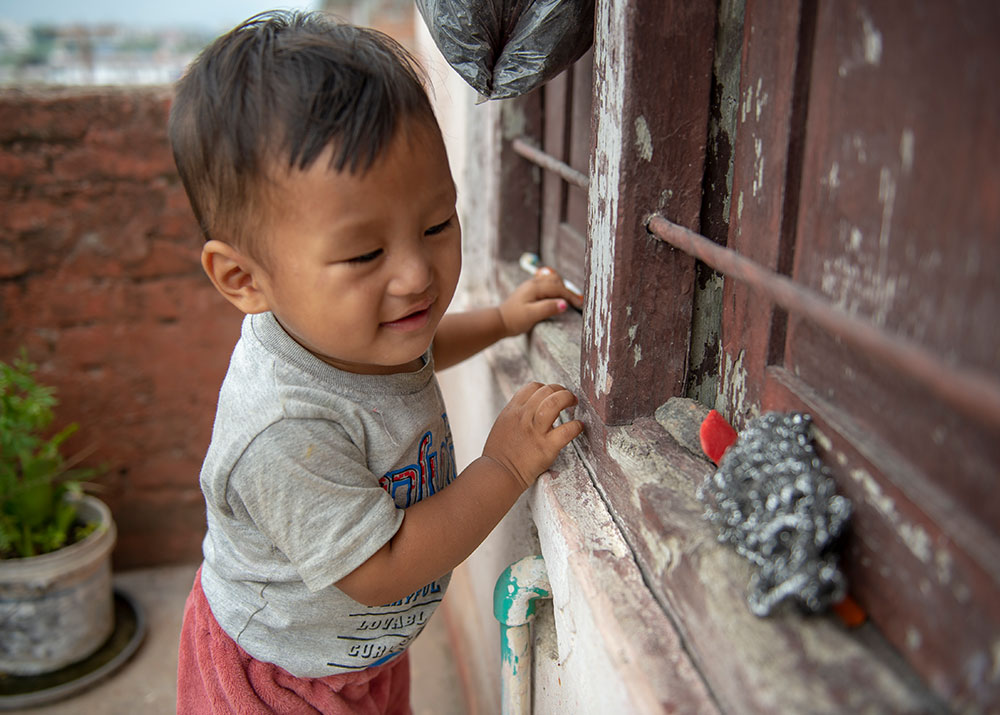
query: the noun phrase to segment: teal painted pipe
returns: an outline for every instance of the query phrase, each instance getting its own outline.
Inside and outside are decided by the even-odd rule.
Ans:
[[[502,715],[528,715],[531,711],[531,685],[532,669],[530,639],[530,623],[535,613],[535,605],[538,600],[552,597],[546,568],[542,556],[537,555],[523,558],[507,567],[496,582],[494,593],[494,615],[500,624],[502,700]]]

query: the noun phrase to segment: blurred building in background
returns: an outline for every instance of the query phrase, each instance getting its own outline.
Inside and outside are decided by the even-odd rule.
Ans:
[[[173,83],[193,58],[218,33],[206,27],[199,28],[189,22],[143,27],[107,22],[91,23],[47,21],[43,23],[26,24],[3,18],[0,13],[0,86],[19,86],[152,85]],[[326,0],[319,4],[320,9],[352,23],[374,27],[392,36],[412,50],[414,43],[414,5],[412,0]],[[268,6],[263,5],[247,12],[247,17]],[[288,3],[274,3],[275,7],[285,7]]]
[[[148,85],[174,82],[189,62],[212,37],[209,31],[175,28],[138,29],[115,24],[86,25],[78,24],[69,25],[45,24],[26,26],[3,20],[0,24],[0,85]]]

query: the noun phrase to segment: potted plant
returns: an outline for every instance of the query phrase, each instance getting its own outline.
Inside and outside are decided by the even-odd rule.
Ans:
[[[47,431],[53,420],[53,408],[57,403],[54,388],[39,384],[32,375],[36,368],[23,356],[10,364],[0,361],[0,624],[0,674],[31,675],[54,671],[85,658],[102,646],[114,629],[114,604],[110,559],[117,533],[107,505],[84,492],[80,483],[94,472],[76,467],[82,456],[66,459],[60,452],[64,441],[78,428],[75,423],[50,436]]]

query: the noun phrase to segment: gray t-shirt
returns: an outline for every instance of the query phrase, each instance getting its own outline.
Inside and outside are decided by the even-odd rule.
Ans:
[[[213,435],[199,478],[207,506],[208,531],[203,546],[202,586],[215,617],[223,629],[255,659],[274,663],[298,677],[318,677],[372,667],[400,654],[420,631],[443,597],[450,574],[400,601],[372,609],[353,600],[333,585],[380,549],[396,533],[406,507],[445,488],[456,476],[452,438],[429,351],[419,371],[392,375],[359,375],[340,371],[319,360],[292,340],[269,312],[246,317],[220,394]]]

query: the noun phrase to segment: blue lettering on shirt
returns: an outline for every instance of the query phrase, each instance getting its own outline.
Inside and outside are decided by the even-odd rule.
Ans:
[[[452,482],[456,477],[454,449],[449,423],[446,414],[442,414],[444,437],[434,452],[435,440],[432,431],[428,430],[422,437],[419,444],[416,462],[400,469],[388,472],[379,479],[380,486],[387,491],[398,508],[405,508],[432,495]]]

